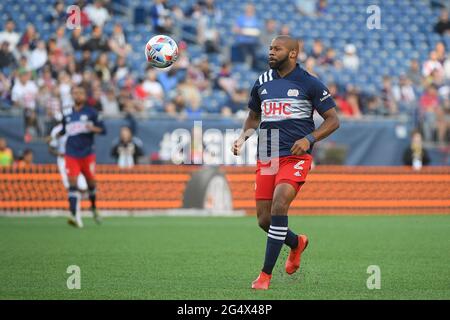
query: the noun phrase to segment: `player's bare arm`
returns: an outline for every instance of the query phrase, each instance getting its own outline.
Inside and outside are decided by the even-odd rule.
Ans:
[[[92,124],[87,124],[86,127],[88,130],[96,134],[100,134],[103,133],[104,129],[100,127],[98,127]]]
[[[310,148],[312,142],[319,141],[327,137],[339,128],[340,123],[335,108],[331,108],[320,115],[323,117],[324,121],[317,129],[310,134],[310,137],[305,137],[298,140],[294,144],[291,149],[292,155],[301,155],[306,153]]]
[[[247,139],[252,136],[255,131],[258,127],[261,120],[261,114],[256,112],[252,110],[250,110],[248,115],[244,123],[241,135],[239,137],[233,144],[232,147],[232,151],[234,155],[239,155],[241,147]]]
[[[57,150],[57,149],[51,146],[49,146],[48,149],[49,153],[54,156],[56,156],[56,157],[61,155]]]

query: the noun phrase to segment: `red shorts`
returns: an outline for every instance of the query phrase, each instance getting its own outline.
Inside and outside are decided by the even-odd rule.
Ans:
[[[79,174],[82,173],[86,179],[94,179],[95,175],[96,155],[92,154],[88,156],[83,158],[77,158],[65,155],[65,162],[66,172],[69,177],[78,177]]]
[[[312,156],[308,154],[298,156],[289,156],[273,159],[268,163],[261,163],[258,159],[257,164],[255,190],[255,200],[272,200],[275,187],[280,183],[287,183],[292,185],[297,192],[303,184],[311,167],[312,161]]]

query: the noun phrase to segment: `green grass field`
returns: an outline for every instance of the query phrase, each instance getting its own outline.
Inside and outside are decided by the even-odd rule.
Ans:
[[[163,217],[135,218],[109,218],[100,226],[95,225],[91,218],[85,218],[85,228],[80,230],[69,227],[63,218],[0,218],[0,299],[303,299],[450,299],[450,216],[303,216],[290,218],[289,225],[295,231],[308,234],[311,242],[303,256],[301,272],[290,277],[284,273],[284,262],[289,251],[284,247],[274,272],[270,291],[256,292],[250,289],[251,282],[257,276],[263,261],[266,237],[258,228],[254,217],[225,218]],[[81,290],[69,290],[65,284],[69,275],[65,271],[70,264],[81,267]],[[366,286],[368,265],[378,265],[381,270],[381,290],[369,290]]]

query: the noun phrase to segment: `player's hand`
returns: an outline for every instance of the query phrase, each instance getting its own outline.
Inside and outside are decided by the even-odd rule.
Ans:
[[[302,155],[306,153],[310,148],[310,143],[306,138],[302,138],[302,139],[297,140],[292,147],[290,151],[291,151],[292,155]]]
[[[237,138],[239,139],[235,140],[232,146],[231,150],[234,155],[239,155],[242,147],[245,141],[245,140],[241,138]]]
[[[85,125],[86,129],[87,130],[91,132],[94,131],[94,125],[92,123],[88,123]]]
[[[93,124],[92,123],[87,123],[86,125],[86,129],[90,132],[95,133],[99,133],[103,130],[102,129],[97,127]]]

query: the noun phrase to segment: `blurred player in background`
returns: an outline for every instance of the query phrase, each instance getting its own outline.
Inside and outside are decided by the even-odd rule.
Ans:
[[[66,171],[64,155],[65,157],[65,148],[67,137],[67,132],[63,135],[59,134],[63,128],[62,121],[62,116],[60,113],[57,117],[58,123],[51,131],[48,143],[49,147],[49,152],[57,158],[57,164],[58,168],[64,187],[69,191],[69,182],[68,177]],[[86,180],[84,176],[80,174],[77,179],[77,185],[78,189],[82,194],[86,193],[88,188]]]
[[[91,204],[91,210],[95,220],[98,224],[100,221],[99,213],[96,207],[96,187],[95,172],[96,158],[94,148],[94,134],[106,134],[106,129],[97,112],[95,109],[86,105],[86,90],[81,86],[76,86],[72,88],[72,95],[74,103],[74,107],[65,112],[63,118],[60,136],[67,135],[65,151],[65,164],[69,182],[69,189],[68,196],[71,215],[68,222],[73,226],[81,228],[83,225],[79,208],[80,194],[77,185],[77,180],[80,173],[82,173],[86,179],[88,187],[89,197]]]
[[[250,112],[244,124],[242,133],[232,146],[232,152],[237,155],[246,140],[252,135],[256,128],[267,130],[267,139],[259,131],[258,155],[255,192],[257,215],[260,227],[268,233],[265,258],[261,273],[252,284],[252,288],[264,290],[269,288],[272,272],[284,243],[291,248],[285,267],[287,274],[293,274],[300,266],[301,254],[308,245],[307,235],[297,235],[288,228],[288,209],[304,182],[311,167],[312,160],[311,151],[314,143],[327,137],[339,127],[339,121],[335,108],[335,104],[327,88],[316,78],[308,73],[297,64],[299,49],[299,41],[288,36],[278,36],[272,40],[269,52],[269,69],[259,77],[251,91],[249,104]],[[313,119],[313,110],[317,110],[324,120],[316,131]],[[278,156],[271,148],[275,143],[278,148]],[[279,141],[274,137],[278,129]],[[266,150],[262,150],[262,145],[267,145]]]

